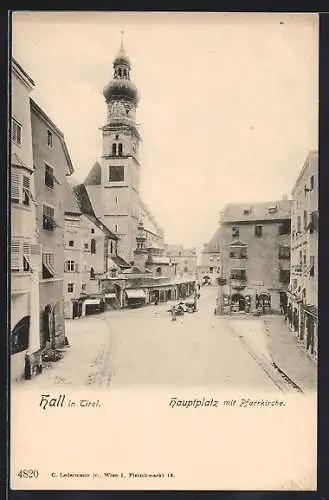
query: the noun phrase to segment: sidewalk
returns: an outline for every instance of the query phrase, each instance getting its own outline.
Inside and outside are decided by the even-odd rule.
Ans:
[[[295,336],[289,330],[282,316],[268,316],[263,318],[266,333],[269,338],[269,349],[274,362],[297,384],[304,390],[316,390],[317,386],[317,367],[316,363],[305,351],[302,345],[299,344]]]

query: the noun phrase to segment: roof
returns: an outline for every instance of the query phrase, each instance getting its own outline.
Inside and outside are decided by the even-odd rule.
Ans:
[[[220,227],[218,227],[216,231],[208,243],[204,245],[204,249],[203,249],[202,253],[219,253],[220,251],[220,247],[219,243],[220,239]]]
[[[231,203],[226,205],[222,214],[221,223],[235,223],[257,221],[267,221],[285,219],[290,219],[291,215],[291,208],[292,200],[281,200],[279,201],[272,201],[252,203]]]
[[[35,112],[43,119],[52,130],[59,138],[63,148],[64,153],[66,158],[70,176],[74,172],[74,168],[67,148],[63,132],[60,130],[50,118],[34,100],[30,97],[30,103],[31,111],[33,110]]]
[[[80,215],[82,213],[77,199],[75,194],[71,187],[66,179],[64,181],[64,213],[76,214]]]
[[[23,68],[17,61],[13,56],[12,58],[12,69],[22,77],[22,75],[24,79],[31,88],[35,87],[35,83],[33,80]]]
[[[186,248],[181,245],[173,245],[165,244],[165,247],[164,245],[166,255],[171,256],[191,257],[195,257],[197,256],[195,248]]]
[[[80,184],[72,188],[79,206],[82,213],[100,229],[108,236],[113,240],[118,240],[119,238],[103,224],[103,222],[98,219],[95,214],[85,186],[84,184]]]
[[[24,168],[28,170],[33,171],[33,170],[32,166],[29,166],[23,162],[23,161],[17,153],[13,153],[12,151],[11,156],[11,165],[14,166]]]
[[[148,262],[150,263],[159,264],[163,264],[170,265],[168,264],[172,261],[171,260],[169,257],[161,256],[152,256],[154,255],[150,256],[150,260]]]
[[[301,180],[305,172],[309,167],[312,160],[318,161],[318,151],[316,150],[310,150],[308,154],[301,169],[295,182],[294,186],[292,190],[292,194],[294,197],[294,193],[298,187]]]
[[[89,172],[89,173],[84,181],[85,186],[86,185],[100,185],[101,183],[101,166],[97,160],[94,165]]]
[[[111,256],[111,260],[119,267],[122,269],[130,269],[131,267],[124,259],[118,256]]]
[[[78,184],[72,188],[75,194],[79,204],[81,210],[83,214],[88,215],[95,217],[95,215],[88,193],[84,184]]]
[[[148,244],[147,242],[146,248],[149,249],[154,249],[163,250],[163,247],[158,245],[152,241],[151,240]]]

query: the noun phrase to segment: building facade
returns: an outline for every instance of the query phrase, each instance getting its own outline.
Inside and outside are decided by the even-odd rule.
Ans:
[[[100,295],[99,278],[108,272],[113,272],[114,263],[112,259],[116,260],[117,244],[118,239],[95,215],[84,185],[79,185],[72,188],[67,182],[66,186],[64,231],[65,251],[64,274],[64,295],[65,317],[69,318],[85,315],[88,300],[99,301],[100,297],[93,297]]]
[[[201,263],[198,270],[199,275],[200,279],[205,279],[209,277],[214,282],[221,273],[221,256],[219,244],[217,240],[217,236],[216,233],[209,243],[203,245],[203,249],[201,253]]]
[[[197,253],[195,248],[186,248],[181,245],[174,245],[164,244],[164,254],[170,258],[171,264],[175,266],[175,275],[181,277],[185,275],[195,276],[197,272]]]
[[[254,310],[261,306],[268,310],[281,312],[287,301],[287,292],[290,276],[290,261],[291,203],[289,199],[280,201],[248,204],[228,204],[223,211],[219,228],[213,240],[217,240],[218,246],[221,250],[221,268],[220,277],[226,278],[226,286],[221,288],[222,295],[221,299],[224,310],[235,311],[245,311]]]
[[[37,220],[38,241],[42,247],[42,269],[40,275],[40,329],[42,347],[54,349],[65,344],[64,301],[64,207],[66,176],[73,173],[73,166],[65,142],[63,134],[37,103],[31,100],[32,143],[33,147],[33,161],[35,169],[35,193],[37,205],[36,222]]]
[[[139,190],[140,182],[139,146],[141,138],[136,121],[136,114],[139,98],[137,89],[131,78],[131,64],[121,43],[121,48],[113,63],[113,78],[105,88],[103,94],[105,98],[107,109],[106,122],[102,129],[103,147],[101,160],[95,163],[84,182],[87,191],[96,215],[108,228],[118,236],[118,254],[129,263],[133,261],[133,254],[135,247],[138,223],[141,217],[144,217],[144,225],[151,238],[159,241],[163,240],[163,232],[157,225],[149,210],[141,199]]]
[[[34,82],[17,61],[13,59],[11,70],[12,77],[11,82],[12,107],[11,126],[11,182],[10,186],[11,200],[11,314],[10,321],[11,331],[10,335],[11,357],[10,369],[12,381],[23,378],[29,378],[36,372],[41,370],[41,347],[39,331],[39,273],[41,266],[41,251],[37,241],[35,195],[33,159],[30,102],[30,94],[34,87]]]
[[[307,157],[292,191],[293,202],[292,207],[291,260],[291,278],[289,287],[287,319],[292,329],[303,343],[308,351],[316,357],[317,353],[318,298],[318,151],[311,151]]]

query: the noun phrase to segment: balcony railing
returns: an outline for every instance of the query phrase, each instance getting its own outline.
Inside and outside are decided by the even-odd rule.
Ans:
[[[232,288],[245,288],[247,285],[247,279],[237,278],[231,278],[230,283]]]

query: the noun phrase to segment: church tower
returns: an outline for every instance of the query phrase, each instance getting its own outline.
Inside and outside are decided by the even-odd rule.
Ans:
[[[142,220],[138,223],[138,228],[136,238],[136,247],[134,251],[134,265],[144,271],[146,263],[148,259],[148,251],[146,247],[147,240]]]
[[[119,236],[118,254],[128,262],[133,261],[140,210],[139,184],[140,166],[138,159],[138,152],[141,139],[136,123],[136,111],[139,98],[137,88],[131,80],[131,63],[125,52],[122,40],[121,46],[118,54],[113,61],[113,78],[105,87],[103,93],[107,107],[106,124],[102,127],[103,145],[101,163],[101,182],[102,220],[107,227]]]

